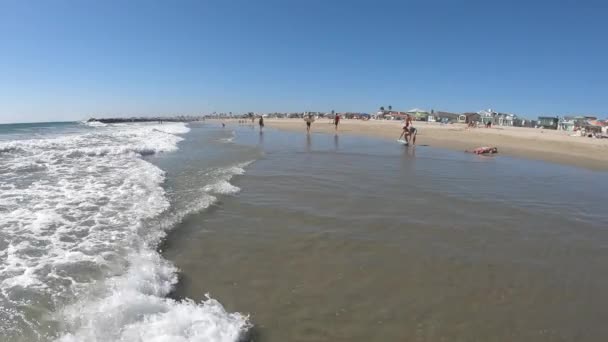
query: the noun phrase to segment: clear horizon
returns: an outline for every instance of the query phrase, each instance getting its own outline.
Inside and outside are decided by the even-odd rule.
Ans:
[[[0,59],[0,123],[77,121],[95,117],[113,117],[195,115],[213,112],[299,112],[304,111],[373,112],[382,106],[404,111],[414,107],[460,113],[491,108],[499,112],[513,113],[532,120],[540,116],[591,115],[607,118],[605,97],[608,92],[608,46],[602,43],[608,31],[608,4],[597,1],[568,2],[536,1],[532,4],[525,2],[438,1],[432,4],[420,1],[313,1],[301,2],[271,1],[194,1],[166,2],[130,1],[126,2],[10,1],[0,3],[0,33],[3,49]]]

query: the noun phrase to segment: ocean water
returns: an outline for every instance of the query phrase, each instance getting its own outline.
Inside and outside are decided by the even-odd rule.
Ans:
[[[178,281],[177,268],[159,254],[158,247],[166,234],[188,214],[205,209],[215,201],[217,193],[233,193],[240,190],[229,183],[232,176],[243,172],[250,159],[238,160],[239,154],[213,165],[213,150],[185,184],[167,181],[167,172],[152,162],[176,153],[191,129],[184,124],[161,124],[87,125],[80,123],[0,125],[0,341],[235,341],[249,326],[248,318],[238,313],[227,313],[220,303],[210,298],[173,300],[168,296]]]
[[[78,123],[0,125],[0,341],[515,341],[603,341],[608,339],[604,318],[608,316],[608,226],[606,173],[500,156],[484,157],[421,146],[410,149],[390,141],[344,135],[307,134],[266,130],[262,135],[251,125],[204,123],[89,125]]]
[[[267,130],[262,134],[248,126],[230,125],[235,137],[229,146],[257,147],[261,153],[245,172],[230,182],[242,191],[224,196],[208,210],[188,216],[167,236],[162,254],[182,270],[173,297],[199,299],[209,292],[230,312],[248,313],[253,324],[249,336],[257,341],[608,341],[604,320],[608,313],[608,225],[606,173],[500,156],[483,157],[424,146],[406,148],[392,141],[351,136],[347,134],[329,135],[286,132]],[[425,144],[422,134],[418,143]]]

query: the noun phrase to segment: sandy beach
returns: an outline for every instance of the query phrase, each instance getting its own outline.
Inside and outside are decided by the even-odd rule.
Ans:
[[[418,130],[417,144],[462,151],[472,149],[479,146],[496,146],[499,150],[499,155],[505,155],[545,161],[604,171],[608,170],[608,139],[597,139],[569,136],[569,132],[540,129],[513,127],[478,128],[468,129],[462,124],[441,125],[437,123],[415,122],[415,126]],[[378,121],[342,120],[339,127],[339,134],[355,134],[381,138],[394,141],[400,134],[401,125],[400,121]],[[264,121],[268,127],[296,131],[305,131],[305,125],[302,119],[268,119]],[[319,119],[313,125],[313,133],[335,133],[334,128],[329,119]]]

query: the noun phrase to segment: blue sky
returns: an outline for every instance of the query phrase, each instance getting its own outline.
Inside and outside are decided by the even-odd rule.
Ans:
[[[398,109],[421,108],[460,112],[489,108],[530,117],[579,113],[605,116],[608,112],[608,1],[358,1],[302,0],[246,1],[217,0],[209,1],[118,1],[56,0],[50,1],[0,0],[0,122],[74,120],[97,116],[193,114],[216,111],[361,111],[372,112],[382,105]]]

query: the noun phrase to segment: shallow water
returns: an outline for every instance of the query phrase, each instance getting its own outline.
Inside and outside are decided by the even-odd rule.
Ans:
[[[79,123],[0,125],[0,341],[235,341],[240,337],[257,341],[443,341],[605,341],[608,333],[602,319],[607,316],[608,215],[605,210],[608,188],[605,173],[499,156],[489,158],[425,147],[407,148],[393,142],[358,137],[266,131],[263,135],[251,126],[220,127],[216,124],[139,124],[87,126]]]
[[[250,127],[236,127],[234,142],[217,142],[216,150],[248,148],[256,161],[230,181],[242,191],[219,195],[218,201],[207,210],[187,217],[170,235],[163,246],[164,256],[181,268],[180,281],[172,296],[198,299],[209,293],[231,311],[249,313],[254,328],[249,331],[252,341],[336,341],[602,341],[608,339],[608,329],[603,322],[608,313],[608,294],[608,215],[605,210],[608,188],[604,173],[500,156],[489,158],[425,147],[407,148],[395,143],[361,137],[290,133],[268,130],[262,135]],[[193,128],[190,136],[210,134]]]

